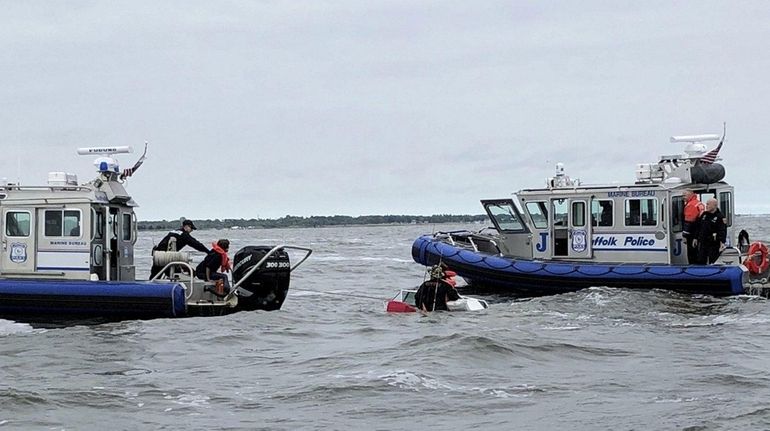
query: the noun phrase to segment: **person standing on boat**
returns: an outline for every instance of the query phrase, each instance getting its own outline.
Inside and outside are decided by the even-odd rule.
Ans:
[[[698,258],[698,248],[694,243],[696,240],[695,232],[700,215],[704,212],[705,207],[698,197],[693,191],[688,189],[683,192],[683,197],[685,202],[683,218],[683,237],[685,238],[686,244],[688,262],[692,264],[697,262]]]
[[[415,294],[415,302],[417,309],[427,312],[437,310],[441,310],[448,311],[447,302],[460,299],[459,293],[454,288],[454,280],[455,272],[444,268],[440,266],[436,266],[431,272],[431,279],[425,282],[420,286]]]
[[[725,248],[727,227],[724,221],[724,216],[718,208],[718,201],[713,198],[707,201],[705,210],[699,217],[696,229],[697,234],[694,243],[698,249],[697,264],[711,264],[715,262],[724,248]]]
[[[196,268],[195,275],[200,279],[206,281],[215,281],[222,280],[223,284],[223,290],[215,293],[221,296],[226,295],[230,290],[230,286],[228,277],[225,273],[231,270],[230,260],[228,254],[230,242],[226,239],[221,239],[212,244],[212,248],[202,262]]]
[[[169,232],[153,249],[153,253],[156,251],[179,251],[184,247],[189,246],[200,252],[209,253],[209,249],[192,236],[191,232],[197,229],[191,220],[184,220],[180,228],[177,230]],[[150,275],[150,279],[154,278],[164,267],[153,264]]]

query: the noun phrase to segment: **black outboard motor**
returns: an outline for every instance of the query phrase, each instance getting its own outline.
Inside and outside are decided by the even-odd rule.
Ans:
[[[287,295],[289,287],[291,266],[289,256],[284,249],[280,249],[272,255],[238,287],[254,294],[250,295],[244,294],[238,296],[238,307],[244,310],[266,310],[270,311],[280,309]],[[233,265],[233,283],[239,283],[252,269],[273,247],[267,246],[247,246],[238,251],[234,256]]]

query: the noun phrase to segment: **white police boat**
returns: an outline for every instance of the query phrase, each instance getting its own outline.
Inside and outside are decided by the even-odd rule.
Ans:
[[[413,242],[412,253],[414,261],[427,266],[443,264],[455,271],[473,287],[507,292],[521,296],[557,294],[594,286],[603,286],[642,289],[656,288],[719,296],[745,294],[769,295],[767,246],[757,241],[747,249],[738,249],[734,229],[734,188],[724,181],[725,171],[721,164],[715,163],[725,135],[695,135],[670,138],[673,143],[686,143],[685,154],[661,157],[657,163],[637,165],[635,181],[624,184],[584,185],[564,174],[563,165],[558,164],[556,175],[548,180],[545,188],[519,190],[513,199],[497,199],[480,201],[495,227],[477,232],[465,231],[441,232],[420,237]],[[727,227],[727,247],[713,265],[688,265],[683,235],[683,192],[689,189],[698,194],[702,202],[716,197]],[[719,145],[708,152],[706,142],[721,140]]]
[[[79,185],[75,175],[61,172],[50,172],[47,185],[34,186],[0,183],[0,317],[19,320],[101,318],[116,319],[221,315],[244,310],[274,310],[280,308],[288,291],[291,273],[313,253],[309,248],[285,245],[245,247],[234,255],[233,289],[229,292],[218,291],[216,285],[195,279],[189,253],[166,251],[154,253],[154,264],[164,266],[164,271],[151,281],[135,280],[134,245],[137,239],[136,203],[126,191],[123,183],[143,164],[145,153],[133,167],[121,171],[113,155],[131,152],[131,147],[84,148],[77,150],[80,155],[95,155],[98,177],[87,183]],[[292,265],[287,250],[296,250],[302,257]]]

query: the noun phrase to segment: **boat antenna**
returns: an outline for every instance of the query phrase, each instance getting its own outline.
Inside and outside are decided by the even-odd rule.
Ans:
[[[723,122],[723,133],[719,144],[721,145],[724,141],[726,134],[726,122]]]
[[[146,140],[143,154],[133,166],[129,168],[123,170],[119,177],[120,180],[124,180],[127,178],[132,176],[139,168],[142,165],[146,158],[148,143]]]

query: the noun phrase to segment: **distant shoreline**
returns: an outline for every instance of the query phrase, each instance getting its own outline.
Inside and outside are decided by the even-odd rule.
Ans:
[[[198,229],[263,229],[286,228],[308,228],[358,226],[376,226],[426,224],[457,223],[492,223],[486,214],[470,215],[444,215],[421,216],[409,215],[374,215],[351,217],[353,216],[313,216],[309,217],[293,216],[287,216],[276,219],[220,219],[193,220]],[[162,220],[158,221],[138,221],[138,230],[171,230],[179,228],[180,220]],[[770,217],[770,214],[737,214],[738,217]]]
[[[305,217],[287,216],[277,219],[220,219],[193,220],[197,229],[255,229],[332,227],[355,226],[400,225],[449,223],[476,223],[489,222],[487,215],[439,215],[425,216],[403,215],[374,215],[353,217],[349,216],[317,216]],[[180,220],[138,221],[138,230],[170,230],[179,228]]]

